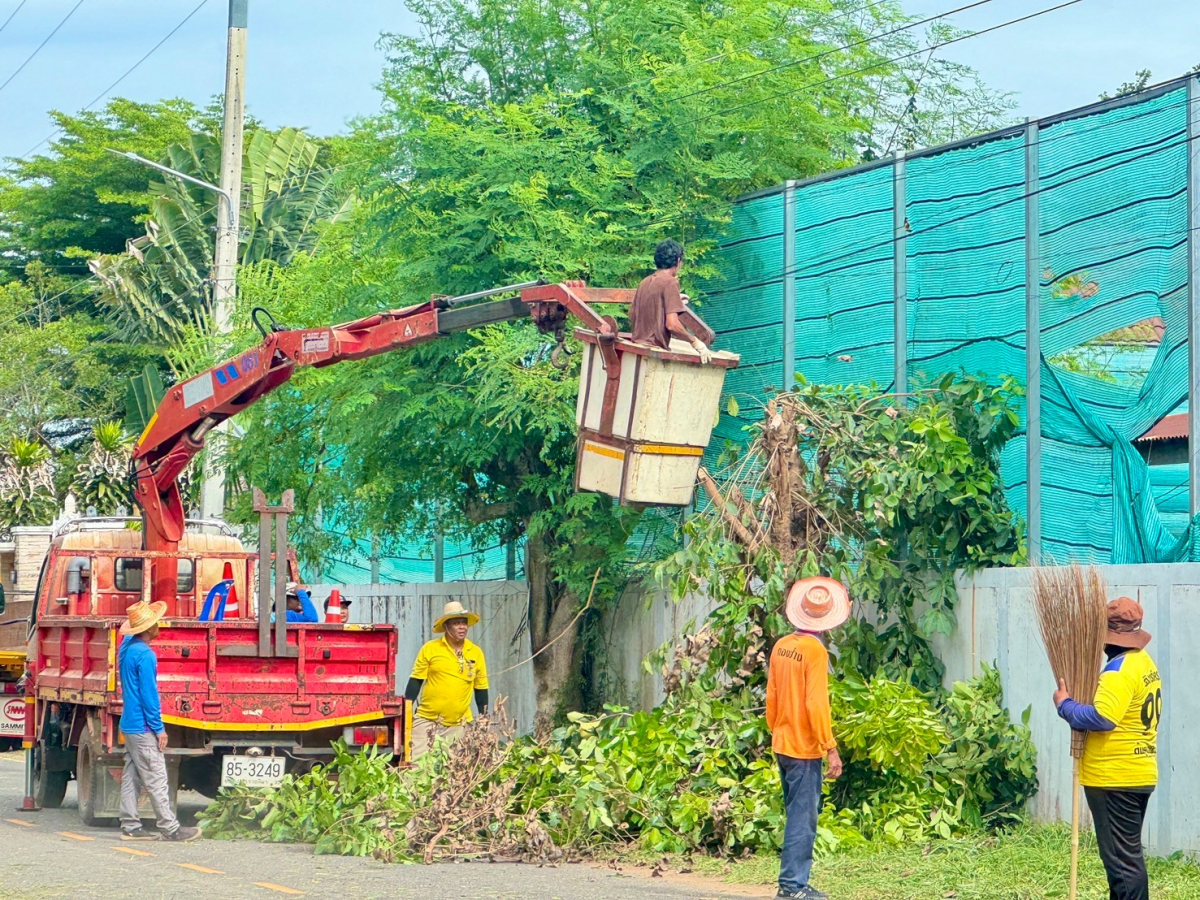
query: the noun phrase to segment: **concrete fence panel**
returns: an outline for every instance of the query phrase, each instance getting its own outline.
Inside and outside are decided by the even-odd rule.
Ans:
[[[1158,738],[1159,783],[1147,817],[1145,843],[1156,856],[1177,852],[1200,853],[1200,676],[1200,563],[1101,567],[1113,597],[1125,595],[1140,601],[1145,610],[1144,626],[1154,637],[1148,648],[1163,679],[1164,703]],[[1016,719],[1027,706],[1031,708],[1030,725],[1038,753],[1039,791],[1031,806],[1031,814],[1039,822],[1070,821],[1072,766],[1067,726],[1058,717],[1051,700],[1055,685],[1042,645],[1032,601],[1029,569],[993,569],[959,580],[958,628],[950,637],[938,639],[937,648],[947,667],[947,682],[977,675],[984,663],[997,665],[1003,683],[1005,704]]]

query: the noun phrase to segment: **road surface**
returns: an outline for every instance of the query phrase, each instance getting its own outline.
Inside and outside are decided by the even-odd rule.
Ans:
[[[666,881],[584,865],[550,867],[510,864],[468,863],[426,866],[386,864],[367,859],[313,855],[309,846],[202,840],[187,844],[120,841],[117,830],[84,827],[77,816],[74,782],[69,788],[63,808],[30,813],[18,811],[23,791],[23,753],[0,753],[0,900],[46,900],[50,898],[144,900],[183,898],[190,900],[248,900],[302,896],[335,900],[381,898],[417,898],[421,900],[649,900],[699,900],[772,896],[770,889],[750,892],[704,882]],[[207,802],[198,794],[179,792],[179,814],[184,823],[192,824]]]

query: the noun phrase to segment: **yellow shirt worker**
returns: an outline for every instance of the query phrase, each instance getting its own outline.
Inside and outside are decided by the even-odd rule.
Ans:
[[[486,664],[482,650],[467,639],[468,629],[480,621],[479,615],[465,609],[457,600],[445,604],[442,615],[434,622],[433,631],[443,637],[426,642],[419,652],[405,692],[406,699],[417,704],[414,716],[411,755],[414,760],[431,748],[438,737],[452,742],[458,738],[464,724],[473,720],[470,705],[472,696],[481,715],[486,715],[489,700]]]
[[[1146,650],[1152,636],[1142,628],[1142,606],[1125,597],[1109,602],[1105,653],[1108,659],[1100,675],[1093,704],[1080,704],[1070,697],[1069,686],[1061,681],[1053,699],[1060,715],[1074,729],[1088,732],[1081,767],[1081,782],[1094,820],[1097,842],[1113,900],[1149,900],[1149,885],[1141,838],[1148,803],[1157,783],[1157,733],[1163,710],[1162,683],[1156,665]]]

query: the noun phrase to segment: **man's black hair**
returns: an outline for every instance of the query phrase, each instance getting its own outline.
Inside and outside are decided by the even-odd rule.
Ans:
[[[660,270],[674,267],[684,256],[683,246],[673,239],[665,239],[656,246],[654,256],[656,268]]]

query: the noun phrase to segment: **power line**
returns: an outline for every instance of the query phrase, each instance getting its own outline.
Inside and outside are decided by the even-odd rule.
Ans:
[[[751,73],[676,97],[671,100],[682,100],[774,73],[803,63],[818,61],[832,55],[838,54],[906,31],[948,16],[988,4],[993,0],[977,0],[969,4],[894,28],[888,31],[866,37],[841,47],[832,48],[811,56],[785,62],[756,73]],[[898,61],[906,57],[900,57],[889,62]]]
[[[199,4],[188,13],[181,21],[144,55],[111,84],[101,92],[85,107],[79,112],[85,112],[91,109],[119,85],[122,81],[136,70],[173,36],[201,9],[210,1],[202,0]],[[22,157],[28,157],[65,130],[61,126],[32,148],[24,153]]]
[[[77,9],[83,4],[84,0],[79,0],[75,5],[51,32],[13,73],[9,77],[3,84],[0,84],[0,91],[7,87],[26,66],[29,62],[33,60],[44,47],[57,33],[61,28],[72,16]]]
[[[973,157],[972,162],[976,163],[1039,146],[1045,143],[1053,143],[1063,139],[1043,130],[1036,141],[1015,141],[1022,133],[1026,126],[1020,125],[993,132],[976,135],[961,142],[956,142],[952,150],[940,152],[952,152],[973,146],[995,141],[1014,141],[1009,145],[993,151]],[[1100,122],[1072,132],[1071,137],[1077,138],[1082,135],[1112,127],[1123,126],[1138,120],[1168,112],[1173,109],[1187,106],[1190,101],[1184,98],[1114,121]],[[638,222],[635,227],[644,229],[668,223],[675,220],[699,215],[725,207],[728,201],[713,201],[694,210],[683,210]],[[851,177],[858,167],[851,166],[844,169],[834,169],[817,177]],[[1079,111],[1079,119],[1104,112],[1099,110],[1090,113],[1086,107]],[[921,151],[922,157],[939,152],[938,146]],[[907,167],[897,180],[906,181],[912,176]],[[876,165],[891,165],[886,158],[876,162]],[[1060,118],[1054,124],[1063,124],[1067,121]]]
[[[715,111],[684,123],[685,127],[745,109],[766,102],[776,100],[818,87],[822,87],[845,78],[861,74],[972,38],[980,36],[1052,13],[1083,2],[1083,0],[1068,0],[1057,5],[980,30],[927,46],[893,58],[884,59],[850,72],[842,73],[820,81],[807,84],[722,110]]]
[[[22,0],[0,27],[0,32],[1,34],[12,20],[23,7],[28,0]]]
[[[927,233],[944,227],[961,223],[976,216],[986,214],[1014,203],[1022,201],[1110,171],[1129,163],[1143,160],[1170,149],[1182,146],[1187,147],[1195,138],[1185,137],[1180,140],[1152,149],[1144,153],[1123,159],[1097,169],[1028,191],[963,215],[949,218],[923,228],[917,229],[830,257],[810,263],[802,267],[794,267],[792,271],[783,273],[785,277],[790,277],[838,262],[869,251],[892,246],[898,241]],[[838,270],[816,273],[829,276]]]

